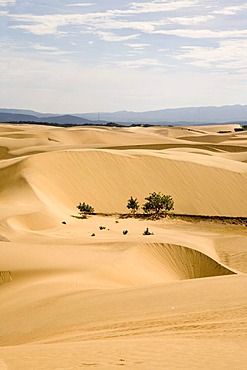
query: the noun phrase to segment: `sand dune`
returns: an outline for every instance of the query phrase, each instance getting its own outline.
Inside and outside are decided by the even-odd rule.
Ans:
[[[160,281],[155,281],[155,283],[159,283],[171,280],[182,280],[224,275],[230,275],[234,273],[224,267],[206,255],[196,250],[182,246],[169,244],[153,243],[155,244],[146,244],[134,247],[133,250],[128,250],[127,258],[125,257],[124,261],[116,261],[113,267],[117,269],[122,268],[134,271],[134,266],[138,266],[138,275],[141,268],[146,280],[146,284],[150,284],[149,275],[150,272],[161,277]],[[130,271],[125,271],[125,275],[131,276]]]
[[[127,201],[132,194],[142,203],[149,192],[160,191],[173,196],[175,203],[175,212],[184,214],[247,217],[247,133],[233,131],[238,125],[183,127],[134,127],[122,128],[100,127],[75,127],[67,129],[58,127],[2,124],[0,131],[0,369],[78,369],[83,368],[116,369],[122,366],[128,369],[245,369],[247,328],[246,311],[247,233],[245,224],[237,225],[203,220],[170,218],[156,220],[120,217],[126,211]],[[75,205],[84,201],[92,205],[99,214],[81,220]],[[154,235],[145,236],[142,232],[148,227]],[[123,235],[123,230],[128,230],[127,235]]]
[[[153,191],[160,191],[173,196],[175,203],[175,212],[189,214],[235,216],[245,216],[247,207],[246,189],[247,185],[247,164],[215,156],[208,156],[190,153],[167,153],[150,151],[146,153],[142,151],[126,151],[122,152],[102,150],[82,150],[80,151],[62,151],[37,155],[24,159],[20,162],[0,169],[1,176],[0,185],[2,201],[8,201],[9,216],[13,217],[11,223],[17,223],[33,230],[52,227],[66,216],[76,213],[76,206],[81,200],[93,205],[96,211],[105,213],[126,212],[126,203],[131,195],[137,197],[142,204],[148,194]]]
[[[155,284],[159,284],[171,281],[201,278],[205,277],[225,275],[230,275],[234,273],[209,257],[199,251],[189,248],[177,245],[157,243],[136,246],[128,249],[123,253],[110,265],[105,266],[98,271],[97,276],[99,280],[103,280],[107,278],[111,281],[116,281],[120,282],[125,286],[134,286]]]
[[[55,287],[46,285],[34,286],[27,290],[16,292],[14,297],[9,296],[1,313],[3,325],[1,325],[1,343],[5,346],[0,349],[1,360],[10,368],[26,368],[34,366],[36,368],[72,368],[94,366],[104,369],[116,369],[123,359],[128,369],[164,368],[164,360],[168,368],[178,369],[182,367],[207,369],[209,365],[213,369],[221,368],[226,369],[232,368],[243,369],[245,365],[246,325],[246,300],[242,292],[246,287],[246,277],[230,276],[210,279],[200,279],[151,287],[89,292],[72,292],[69,288],[56,292]],[[181,357],[181,349],[186,351]],[[28,317],[24,316],[28,309]],[[40,362],[40,356],[45,359]]]
[[[82,340],[111,339],[124,337],[128,338],[142,337],[169,336],[176,333],[190,337],[202,337],[209,331],[211,335],[216,338],[230,326],[236,336],[244,339],[247,329],[246,320],[243,324],[246,311],[245,303],[246,299],[242,293],[246,286],[246,276],[228,276],[215,278],[201,279],[150,286],[119,289],[82,290],[71,285],[69,281],[67,286],[41,280],[39,284],[32,284],[27,288],[10,292],[10,284],[4,284],[1,289],[6,291],[5,297],[7,298],[1,305],[1,314],[2,322],[0,336],[2,345],[8,345],[30,343],[75,342]],[[28,317],[25,318],[24,313],[28,311]]]
[[[220,131],[222,132],[223,131],[235,133],[234,129],[236,128],[240,128],[242,126],[238,124],[224,124],[222,125],[212,125],[194,126],[188,126],[189,129],[194,131],[195,130],[206,133],[210,132],[217,133]]]
[[[106,288],[111,289],[115,287],[143,286],[153,284],[158,284],[172,281],[235,274],[235,272],[223,265],[216,259],[210,256],[210,249],[207,245],[207,255],[200,250],[200,246],[192,248],[180,245],[159,243],[146,243],[140,244],[134,242],[112,243],[102,242],[93,245],[94,247],[85,245],[83,249],[71,246],[69,250],[61,246],[54,249],[32,245],[31,249],[23,246],[20,251],[18,247],[9,248],[7,255],[5,249],[0,249],[2,257],[2,267],[10,270],[13,278],[13,283],[18,285],[21,280],[27,285],[41,282],[41,278],[58,283],[68,280],[75,282],[82,289]],[[10,261],[9,257],[10,252],[18,261]],[[3,273],[3,281],[7,281],[6,277],[9,273]],[[144,237],[140,235],[139,240]],[[62,253],[61,257],[58,252]]]

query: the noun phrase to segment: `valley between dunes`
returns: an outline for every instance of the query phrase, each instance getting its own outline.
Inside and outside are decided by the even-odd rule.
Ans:
[[[165,369],[246,369],[247,323],[247,224],[237,222],[237,218],[247,218],[247,132],[234,132],[236,125],[189,127],[78,127],[66,128],[19,124],[0,124],[0,369],[106,369],[142,369],[146,370]],[[175,201],[174,213],[191,217],[168,217],[157,220],[125,217],[127,200],[134,195],[142,205],[146,196],[153,191],[170,194]],[[81,201],[94,206],[96,214],[83,219],[79,215],[76,207]],[[214,216],[226,216],[234,221],[220,220]],[[154,235],[142,235],[147,226]],[[209,220],[192,216],[212,216]],[[123,230],[128,230],[128,234],[123,236]]]

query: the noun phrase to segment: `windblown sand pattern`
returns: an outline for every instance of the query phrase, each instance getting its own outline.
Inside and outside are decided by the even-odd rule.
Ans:
[[[12,280],[10,272],[6,272],[2,271],[0,273],[0,285],[4,284],[5,283],[11,282]]]
[[[0,124],[0,235],[0,296],[0,369],[117,369],[121,367],[128,369],[246,369],[247,321],[247,300],[245,292],[247,288],[247,226],[208,221],[194,222],[192,216],[189,221],[172,218],[153,220],[141,218],[121,218],[120,214],[127,213],[126,204],[132,194],[142,204],[149,193],[154,191],[172,195],[175,203],[175,213],[187,215],[247,217],[247,132],[233,132],[238,125],[190,127],[111,128],[107,127],[80,127],[66,128],[12,124]],[[83,219],[78,216],[76,205],[83,201],[93,205],[97,214]],[[142,233],[148,226],[153,235],[146,236]],[[128,234],[123,236],[123,230],[128,230]]]

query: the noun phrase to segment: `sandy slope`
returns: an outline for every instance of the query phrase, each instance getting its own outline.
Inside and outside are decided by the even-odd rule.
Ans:
[[[85,219],[76,218],[76,205],[82,200],[94,205],[97,212],[126,212],[126,201],[132,194],[142,202],[149,192],[158,190],[174,196],[176,213],[238,216],[247,217],[247,133],[234,133],[234,125],[216,127],[160,128],[109,128],[87,127],[70,129],[24,125],[0,125],[0,353],[0,369],[116,369],[121,366],[127,369],[246,369],[247,300],[246,296],[247,246],[247,231],[245,226],[218,224],[207,222],[187,222],[175,219],[165,219],[156,221],[96,215]],[[148,227],[154,234],[144,237],[143,232]],[[125,237],[122,230],[129,230]]]
[[[153,191],[161,191],[174,197],[176,213],[210,215],[239,216],[246,216],[247,202],[246,192],[247,184],[247,164],[219,157],[188,153],[168,153],[153,151],[146,153],[142,150],[118,152],[106,150],[94,150],[70,151],[66,150],[45,154],[41,154],[24,159],[17,163],[12,164],[12,160],[4,161],[4,168],[0,169],[1,176],[0,185],[2,191],[0,195],[2,201],[7,202],[6,211],[9,207],[9,215],[14,217],[15,221],[31,229],[52,227],[56,221],[75,212],[75,206],[82,200],[94,206],[97,212],[126,212],[126,202],[132,194],[143,203],[146,195]],[[15,222],[12,217],[11,223]]]

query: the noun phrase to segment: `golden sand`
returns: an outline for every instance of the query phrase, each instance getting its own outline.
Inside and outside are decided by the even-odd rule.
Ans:
[[[247,217],[247,132],[234,132],[235,125],[215,126],[128,128],[84,127],[63,128],[43,126],[0,124],[0,369],[117,369],[121,367],[131,370],[178,369],[246,369],[247,323],[247,230],[246,226],[220,222],[185,220],[170,218],[155,220],[119,217],[127,212],[126,203],[132,194],[142,204],[149,193],[154,191],[172,195],[175,203],[175,214],[211,216]],[[75,206],[83,201],[92,205],[98,214],[81,220]],[[142,232],[148,227],[153,235],[145,236]],[[128,230],[128,234],[123,236],[123,230]]]

